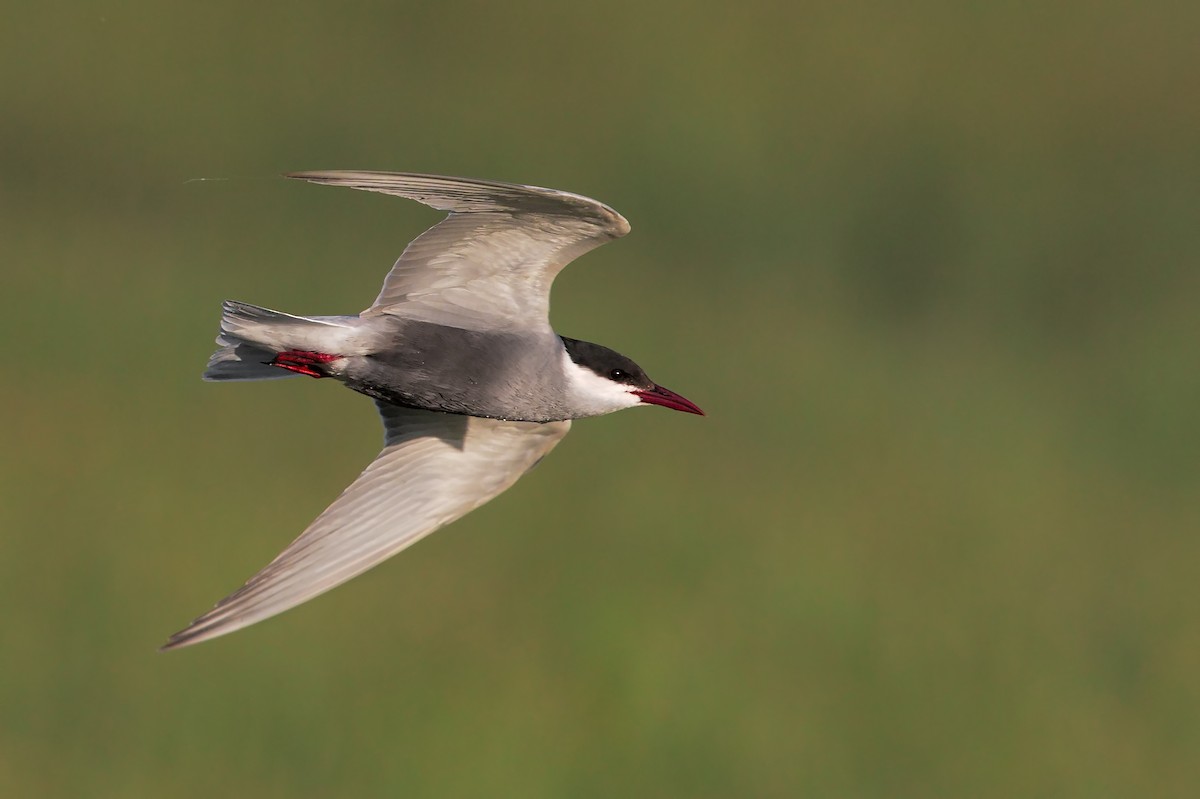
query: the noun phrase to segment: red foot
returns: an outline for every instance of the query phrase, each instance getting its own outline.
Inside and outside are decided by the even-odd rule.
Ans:
[[[285,351],[277,354],[269,364],[294,372],[316,378],[326,377],[328,373],[323,369],[324,365],[341,358],[340,355],[306,351]]]

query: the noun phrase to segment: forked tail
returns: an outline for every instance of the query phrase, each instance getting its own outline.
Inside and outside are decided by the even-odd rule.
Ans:
[[[297,350],[338,352],[337,346],[345,336],[349,326],[326,320],[292,315],[240,302],[227,300],[223,303],[220,333],[216,341],[218,347],[209,360],[202,379],[213,381],[267,380],[293,376],[297,371],[272,365],[278,354]]]

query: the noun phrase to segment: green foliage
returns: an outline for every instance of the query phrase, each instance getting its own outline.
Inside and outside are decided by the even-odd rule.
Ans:
[[[1194,795],[1200,728],[1198,321],[1200,253],[1196,9],[1178,4],[1067,3],[1050,4],[384,4],[20,4],[0,31],[0,262],[3,273],[0,492],[0,795],[13,797],[638,796],[1117,797]],[[156,654],[160,641],[265,563],[369,461],[380,438],[369,402],[320,382],[206,386],[198,380],[225,296],[301,313],[351,313],[368,303],[398,248],[437,216],[400,200],[287,183],[277,173],[316,168],[404,169],[529,182],[594,195],[626,213],[635,233],[567,269],[556,286],[554,322],[562,333],[610,344],[707,410],[707,419],[650,410],[583,422],[551,458],[507,495],[350,585],[262,626],[180,653]]]

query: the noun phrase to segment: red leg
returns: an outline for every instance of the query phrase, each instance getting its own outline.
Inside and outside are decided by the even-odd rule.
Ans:
[[[340,355],[306,351],[286,351],[277,354],[269,364],[294,372],[316,378],[326,377],[328,373],[322,368],[328,363],[340,359]]]

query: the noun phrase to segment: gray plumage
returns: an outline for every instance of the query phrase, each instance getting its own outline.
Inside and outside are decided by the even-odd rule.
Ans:
[[[411,198],[451,214],[411,243],[393,266],[374,304],[356,316],[297,316],[234,301],[224,303],[220,336],[203,378],[215,381],[263,380],[302,374],[336,380],[375,399],[385,427],[384,449],[365,471],[287,548],[248,582],[167,642],[163,649],[176,648],[224,634],[282,612],[352,578],[499,494],[548,453],[567,432],[573,419],[649,403],[701,414],[694,404],[652,382],[632,360],[600,345],[559,337],[548,325],[549,289],[556,274],[574,258],[629,231],[628,223],[608,206],[578,195],[542,188],[437,176],[368,172],[306,172],[288,177]]]
[[[490,333],[415,321],[395,321],[394,341],[378,353],[348,359],[344,371],[346,385],[362,393],[395,404],[445,412],[516,421],[548,422],[577,418],[580,414],[566,404],[567,394],[561,364],[564,348],[559,338],[524,331]]]

